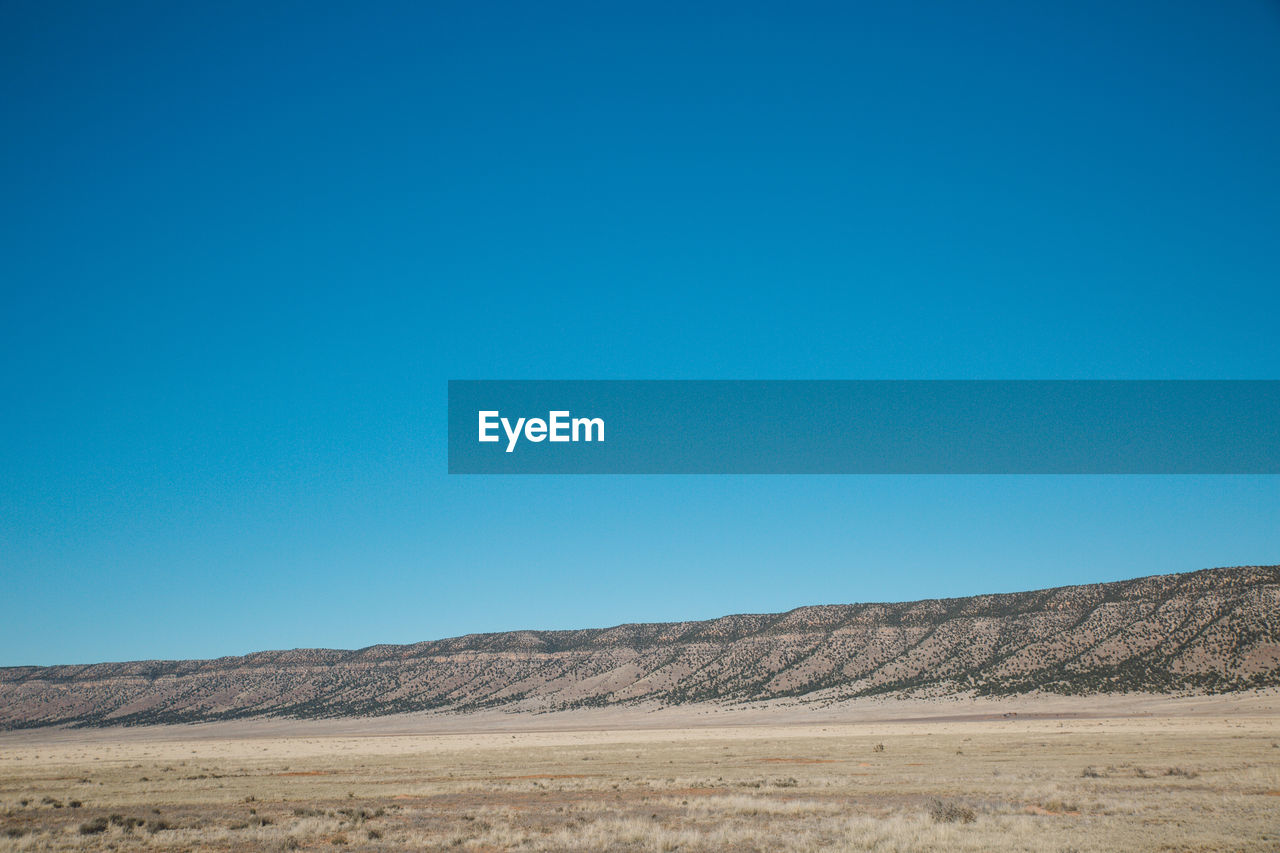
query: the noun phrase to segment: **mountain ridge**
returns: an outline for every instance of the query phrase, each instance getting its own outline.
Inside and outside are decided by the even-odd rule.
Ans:
[[[206,660],[160,660],[0,668],[0,729],[194,722],[251,717],[342,717],[434,710],[463,711],[491,708],[538,710],[635,703],[738,702],[785,698],[808,702],[827,702],[886,693],[1007,695],[1039,690],[1063,693],[1192,690],[1221,691],[1280,685],[1280,566],[1242,566],[1027,591],[907,602],[811,605],[773,614],[732,614],[713,619],[666,623],[630,623],[604,628],[483,633],[403,645],[378,644],[355,650],[309,649],[266,651]]]

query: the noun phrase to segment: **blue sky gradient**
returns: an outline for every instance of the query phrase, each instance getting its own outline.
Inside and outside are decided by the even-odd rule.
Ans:
[[[5,4],[0,19],[0,357],[0,665],[205,656],[301,646],[355,647],[492,630],[579,627],[781,610],[802,604],[901,599],[1029,588],[1280,559],[1280,477],[450,477],[445,474],[447,379],[930,379],[935,378],[1280,379],[1280,5],[1253,3],[534,4]]]

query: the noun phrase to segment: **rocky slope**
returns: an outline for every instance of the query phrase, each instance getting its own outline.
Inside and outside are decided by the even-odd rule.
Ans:
[[[1255,566],[1156,576],[1114,583],[907,603],[812,606],[781,614],[728,616],[708,621],[625,625],[603,629],[482,634],[404,646],[375,646],[356,651],[306,650],[267,652],[207,661],[157,661],[0,669],[0,728],[188,722],[258,716],[331,717],[436,709],[465,710],[489,707],[548,709],[635,702],[745,701],[783,697],[815,702],[894,692],[1009,694],[1039,689],[1067,693],[1193,689],[1219,691],[1280,684],[1280,566]]]

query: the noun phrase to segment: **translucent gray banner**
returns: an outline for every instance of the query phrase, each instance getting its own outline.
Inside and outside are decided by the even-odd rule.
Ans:
[[[1280,474],[1280,381],[449,381],[449,473],[458,474]]]

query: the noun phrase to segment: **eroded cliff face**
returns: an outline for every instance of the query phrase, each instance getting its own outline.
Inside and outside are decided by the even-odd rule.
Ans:
[[[263,716],[324,717],[385,714],[432,709],[466,710],[490,707],[553,709],[647,701],[666,704],[792,697],[816,703],[891,692],[1010,694],[1039,689],[1072,693],[1195,689],[1228,690],[1280,684],[1280,566],[1254,566],[1155,576],[1122,582],[909,603],[812,606],[772,615],[734,615],[708,621],[625,625],[603,629],[485,634],[400,646],[381,645],[355,651],[319,650],[277,651],[203,661],[156,661],[0,669],[0,727],[171,723]]]

